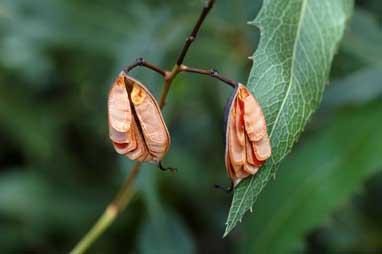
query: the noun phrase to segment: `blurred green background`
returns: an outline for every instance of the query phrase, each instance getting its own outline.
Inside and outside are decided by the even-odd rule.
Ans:
[[[163,163],[178,168],[178,174],[163,172],[150,165],[144,165],[136,185],[137,193],[127,209],[93,247],[89,253],[274,253],[278,250],[309,253],[382,253],[382,148],[382,2],[378,0],[357,1],[354,15],[334,61],[330,80],[321,108],[316,113],[289,157],[282,164],[277,178],[266,189],[254,207],[254,213],[246,216],[242,224],[226,238],[221,239],[232,196],[212,188],[214,183],[229,185],[224,166],[223,109],[231,90],[214,80],[189,74],[180,74],[171,89],[164,114],[172,139],[172,146]],[[131,162],[115,153],[108,138],[106,101],[111,83],[122,68],[140,57],[168,69],[174,64],[177,55],[200,12],[203,0],[186,1],[74,0],[0,0],[0,253],[67,253],[91,226],[117,191],[128,173]],[[260,0],[218,1],[187,57],[186,64],[202,68],[216,68],[225,76],[245,83],[252,63],[247,58],[255,49],[259,35],[258,30],[245,24],[254,18],[261,4]],[[158,96],[162,85],[159,75],[146,70],[139,70],[132,73],[142,81]],[[324,162],[335,156],[336,163],[329,166]]]

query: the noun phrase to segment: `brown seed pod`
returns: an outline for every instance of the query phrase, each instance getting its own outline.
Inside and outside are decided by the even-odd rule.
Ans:
[[[225,146],[225,162],[228,175],[232,180],[235,186],[243,179],[250,175],[256,174],[258,170],[271,155],[271,144],[267,133],[266,122],[262,110],[260,106],[254,97],[244,85],[238,83],[233,94],[227,103],[226,107],[225,116],[226,141]]]
[[[116,151],[120,154],[125,155],[132,160],[151,162],[158,164],[168,151],[170,143],[170,137],[159,106],[154,97],[145,86],[135,79],[129,76],[125,72],[121,72],[116,80],[113,84],[109,94],[108,103],[108,111],[109,135]]]

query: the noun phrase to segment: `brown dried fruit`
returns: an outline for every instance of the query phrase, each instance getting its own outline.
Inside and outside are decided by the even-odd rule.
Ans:
[[[170,141],[170,137],[159,106],[154,97],[145,86],[135,79],[129,76],[125,72],[121,72],[116,80],[113,84],[109,94],[108,102],[109,126],[109,135],[117,152],[124,155],[133,160],[151,162],[158,164],[163,158],[169,149]]]
[[[262,110],[260,106],[254,97],[244,85],[238,84],[234,92],[226,106],[225,120],[226,128],[226,137],[225,162],[228,175],[232,180],[235,186],[243,179],[251,175],[256,174],[259,169],[271,155],[271,144],[267,133],[266,122]]]

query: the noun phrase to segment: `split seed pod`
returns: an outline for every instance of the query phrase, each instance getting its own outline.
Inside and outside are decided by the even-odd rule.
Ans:
[[[170,143],[170,137],[159,106],[154,97],[145,86],[135,79],[129,76],[125,72],[121,72],[116,80],[113,84],[109,94],[108,103],[108,108],[109,136],[117,153],[125,155],[132,160],[143,162],[151,162],[158,164],[168,151]]]
[[[227,103],[225,115],[226,134],[225,161],[227,172],[232,181],[235,186],[243,179],[250,175],[256,174],[258,170],[271,155],[271,146],[267,131],[266,122],[261,107],[253,96],[244,85],[238,83],[233,94]]]

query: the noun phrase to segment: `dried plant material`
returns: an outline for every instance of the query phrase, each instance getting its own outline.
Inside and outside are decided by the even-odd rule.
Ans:
[[[262,110],[260,106],[254,97],[244,85],[238,84],[226,107],[226,141],[225,160],[227,172],[235,186],[243,179],[249,176],[257,173],[259,169],[271,155],[271,146],[267,132],[265,119]]]
[[[169,134],[159,107],[155,99],[148,89],[138,81],[128,75],[122,71],[113,84],[109,94],[108,104],[109,124],[109,135],[112,142],[117,153],[122,154],[133,160],[151,162],[158,164],[169,150],[170,140]]]

